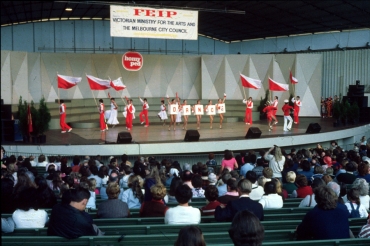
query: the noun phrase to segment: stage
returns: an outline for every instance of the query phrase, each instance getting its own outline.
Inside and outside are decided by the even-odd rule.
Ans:
[[[117,144],[118,133],[127,131],[124,125],[118,125],[102,133],[99,128],[81,129],[74,128],[71,132],[62,134],[60,130],[49,130],[46,134],[46,143],[41,145],[21,142],[2,143],[6,151],[18,153],[43,153],[67,155],[121,155],[125,153],[129,155],[183,154],[197,153],[221,152],[226,149],[235,150],[267,148],[275,144],[282,147],[299,146],[308,146],[320,142],[327,148],[330,140],[336,140],[343,147],[351,146],[363,136],[370,137],[370,124],[361,124],[338,127],[333,127],[333,118],[300,118],[300,124],[293,124],[291,131],[283,132],[283,117],[278,117],[279,123],[273,126],[272,130],[268,131],[267,120],[256,121],[251,125],[247,125],[243,122],[224,123],[221,130],[217,118],[211,130],[209,123],[203,123],[198,131],[200,135],[199,141],[189,142],[184,141],[186,130],[182,129],[184,125],[176,125],[176,130],[168,130],[168,123],[164,126],[158,122],[154,122],[148,127],[136,123],[131,131],[132,142],[127,144]],[[250,127],[258,127],[262,133],[259,138],[244,139]],[[321,128],[320,133],[306,133],[309,123],[318,123]],[[196,129],[196,123],[190,123],[187,130]]]

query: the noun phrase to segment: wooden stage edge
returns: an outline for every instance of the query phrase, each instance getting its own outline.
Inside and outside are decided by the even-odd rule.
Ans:
[[[137,123],[130,132],[133,142],[126,144],[117,143],[117,137],[120,132],[128,132],[123,124],[102,132],[98,128],[86,129],[74,129],[69,133],[62,134],[59,130],[49,130],[46,135],[46,144],[26,144],[22,142],[2,142],[6,151],[21,153],[36,153],[70,155],[121,155],[125,153],[129,155],[181,154],[198,153],[221,152],[226,149],[235,150],[269,148],[275,144],[282,147],[295,146],[311,146],[317,143],[328,144],[330,140],[335,140],[346,149],[351,146],[363,136],[370,137],[370,124],[366,123],[337,127],[333,127],[333,118],[300,118],[300,123],[292,125],[292,131],[283,132],[283,117],[278,117],[278,124],[274,125],[272,131],[268,131],[267,120],[257,121],[250,126],[242,122],[224,123],[221,130],[217,120],[213,124],[212,130],[209,123],[202,123],[199,132],[199,141],[189,142],[184,141],[186,130],[182,130],[183,125],[176,125],[176,130],[168,130],[168,122],[165,127],[157,122],[146,127]],[[258,138],[244,139],[250,127],[256,127],[262,132]],[[318,123],[321,128],[320,133],[306,133],[309,123]],[[196,124],[190,123],[188,129],[196,130]]]

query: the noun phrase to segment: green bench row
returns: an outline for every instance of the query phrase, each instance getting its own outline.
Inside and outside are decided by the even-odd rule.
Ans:
[[[2,245],[14,245],[33,246],[44,245],[42,246],[55,245],[62,246],[66,245],[70,246],[77,245],[124,245],[137,246],[148,245],[173,246],[178,236],[178,232],[176,233],[164,233],[148,235],[141,235],[139,238],[137,235],[113,236],[91,237],[87,236],[72,240],[54,236],[41,236],[37,237],[27,236],[18,236],[20,237],[6,236],[2,236]],[[294,241],[294,230],[267,230],[265,233],[263,245],[287,245],[287,243],[293,243],[289,245],[303,244],[301,243],[305,241]],[[224,245],[228,244],[232,245],[232,242],[227,231],[226,227],[224,232],[212,232],[202,233],[207,244]],[[370,239],[359,239],[336,240],[325,240],[306,242],[306,245],[367,245],[369,244]],[[358,231],[361,229],[356,227],[350,229]]]
[[[124,225],[99,225],[99,228],[107,235],[119,235],[123,234],[130,235],[145,235],[160,234],[177,233],[185,225],[171,225],[163,224],[145,225],[147,224],[139,225]],[[266,230],[295,230],[297,226],[301,223],[301,220],[287,220],[282,223],[275,221],[263,221],[261,222],[265,229]],[[227,231],[230,226],[231,222],[224,222],[220,223],[202,223],[197,226],[202,230],[203,233],[216,232],[223,232]],[[2,235],[21,236],[47,236],[47,228],[38,228],[36,229],[17,229],[12,233]],[[366,224],[366,219],[362,218],[363,219],[358,218],[354,219],[349,219],[349,222],[354,234],[357,235],[359,228]]]

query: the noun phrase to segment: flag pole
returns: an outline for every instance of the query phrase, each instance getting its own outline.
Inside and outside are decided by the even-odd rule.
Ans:
[[[59,89],[58,78],[57,80],[58,94],[58,104],[60,104],[60,93]],[[57,72],[57,78],[58,76],[58,70]]]
[[[242,85],[245,99],[246,101],[246,95],[244,86]],[[239,70],[239,76],[241,76],[241,72]]]

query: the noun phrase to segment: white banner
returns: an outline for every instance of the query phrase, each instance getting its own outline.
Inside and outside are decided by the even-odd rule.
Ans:
[[[172,104],[167,108],[169,108],[169,112],[167,112],[171,115],[177,115],[178,113],[178,105],[176,104]]]
[[[216,113],[216,106],[214,105],[207,105],[206,108],[206,115],[215,115]]]
[[[222,104],[217,104],[217,113],[220,114],[226,113],[226,108],[224,103]]]
[[[138,7],[120,6],[110,5],[110,33],[112,37],[123,37],[146,38],[178,39],[189,40],[197,40],[198,34],[198,11],[193,11],[170,9],[158,9],[143,7]]]
[[[189,105],[183,105],[182,108],[182,115],[191,115],[191,106]]]
[[[203,105],[194,105],[194,115],[202,115],[204,114],[204,110]]]

